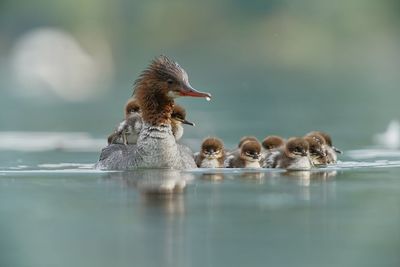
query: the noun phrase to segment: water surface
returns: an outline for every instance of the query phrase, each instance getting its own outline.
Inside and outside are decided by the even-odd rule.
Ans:
[[[92,154],[80,154],[83,163],[76,164],[64,163],[78,156],[73,153],[43,153],[33,161],[27,153],[14,155],[19,161],[3,167],[0,173],[0,192],[1,266],[282,266],[400,266],[400,227],[400,166],[395,154],[385,160],[372,156],[368,159],[358,160],[356,151],[337,166],[310,172],[287,172],[280,170],[264,170],[260,172],[247,170],[198,170],[182,172],[169,170],[144,170],[128,172],[100,172],[92,169],[89,160]]]

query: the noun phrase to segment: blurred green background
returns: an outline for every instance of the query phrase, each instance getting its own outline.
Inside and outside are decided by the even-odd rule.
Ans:
[[[75,0],[63,1],[45,0],[27,1],[1,0],[0,6],[0,131],[74,131],[87,132],[98,138],[104,138],[123,116],[122,108],[132,91],[132,85],[137,76],[156,55],[165,54],[179,62],[187,70],[192,85],[197,89],[210,92],[213,96],[211,103],[201,99],[181,99],[177,101],[188,108],[188,119],[197,123],[197,128],[186,128],[186,138],[201,139],[208,135],[216,135],[224,139],[227,144],[234,144],[243,135],[255,135],[262,139],[266,134],[301,135],[316,128],[332,133],[337,146],[348,149],[371,145],[373,134],[383,131],[391,120],[399,117],[400,18],[400,2],[392,0],[314,0],[290,1],[286,0],[256,1],[235,0],[231,1],[179,1]]]

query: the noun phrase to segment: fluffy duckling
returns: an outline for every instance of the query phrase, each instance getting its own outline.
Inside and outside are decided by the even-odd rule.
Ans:
[[[286,143],[283,149],[278,150],[273,153],[266,159],[266,163],[267,163],[266,167],[275,168],[281,168],[289,170],[311,170],[312,164],[309,158],[309,145],[307,141],[300,137],[291,137]]]
[[[197,166],[201,168],[219,168],[224,167],[225,154],[223,142],[218,138],[214,137],[210,137],[205,139],[202,143],[201,147],[201,151],[195,156],[195,161]]]
[[[108,144],[123,144],[128,145],[136,144],[140,131],[142,127],[142,119],[139,107],[133,106],[132,102],[128,102],[132,108],[134,107],[136,111],[134,113],[132,110],[127,108],[127,115],[125,120],[121,122],[114,132],[108,138]],[[183,135],[184,131],[182,124],[186,124],[188,125],[195,126],[195,124],[191,122],[186,120],[186,113],[185,109],[181,106],[175,104],[173,111],[171,115],[171,122],[172,132],[174,136],[176,141],[180,140]]]
[[[313,165],[318,166],[323,165],[327,165],[328,161],[326,150],[324,145],[325,144],[320,142],[316,139],[310,136],[305,136],[304,139],[308,142],[309,146],[309,157]]]
[[[95,167],[98,169],[109,169],[124,170],[142,168],[167,168],[184,169],[196,167],[193,157],[193,155],[187,147],[177,144],[172,132],[171,117],[174,105],[174,99],[178,97],[185,96],[211,98],[209,93],[200,92],[192,88],[188,80],[188,76],[184,69],[175,62],[165,56],[161,56],[153,60],[147,69],[143,71],[135,83],[134,95],[141,109],[143,123],[136,145],[131,145],[127,146],[119,144],[111,144],[102,150],[99,161]]]
[[[249,140],[251,141],[244,141],[240,148],[240,153],[236,153],[232,154],[226,159],[225,163],[225,167],[230,168],[260,168],[261,166],[260,162],[261,160],[261,144],[257,141],[253,141]]]
[[[285,144],[285,139],[279,136],[272,135],[270,136],[265,137],[261,144],[262,144],[262,159],[261,163],[262,167],[266,167],[267,163],[266,164],[266,160],[270,155],[270,154],[275,152],[277,150],[281,149]]]
[[[121,122],[112,134],[108,138],[108,144],[126,144],[124,145],[132,144],[136,144],[140,131],[142,127],[142,121],[140,109],[136,99],[130,98],[125,106],[125,120]]]
[[[180,140],[183,135],[184,131],[182,124],[191,125],[191,126],[195,126],[195,124],[187,120],[186,119],[186,111],[182,106],[175,104],[174,107],[173,111],[171,115],[171,120],[172,132],[174,136],[176,141]]]
[[[316,139],[319,139],[321,136],[323,139],[325,144],[324,145],[326,152],[327,156],[327,163],[329,164],[336,163],[337,161],[337,154],[341,154],[343,152],[342,151],[333,146],[332,139],[329,134],[319,131],[313,131],[309,133],[305,136],[310,136]]]

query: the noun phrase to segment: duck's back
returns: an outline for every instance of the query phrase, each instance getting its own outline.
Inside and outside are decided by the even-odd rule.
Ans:
[[[140,167],[138,163],[143,160],[138,152],[137,145],[111,144],[104,148],[103,148],[98,162],[95,166],[96,169],[121,170],[125,170],[134,169]]]
[[[153,126],[145,125],[140,133],[137,145],[130,145],[112,144],[103,149],[99,161],[95,167],[99,169],[126,170],[140,168],[166,168],[183,169],[196,168],[196,167],[191,150],[187,147],[176,143],[175,138],[173,137],[170,125],[162,126]]]

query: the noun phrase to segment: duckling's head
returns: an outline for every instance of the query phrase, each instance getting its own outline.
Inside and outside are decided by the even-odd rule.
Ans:
[[[322,158],[326,157],[326,151],[323,144],[322,144],[316,139],[311,136],[307,136],[303,139],[308,143],[309,147],[309,153],[312,158]]]
[[[263,140],[262,145],[264,149],[269,150],[277,149],[284,146],[285,142],[285,141],[282,137],[278,136],[268,136]]]
[[[241,148],[244,143],[248,141],[254,141],[259,142],[257,138],[254,136],[243,136],[240,140],[238,144],[238,148]]]
[[[257,141],[252,140],[248,140],[242,144],[241,149],[240,156],[243,160],[253,162],[259,161],[261,157],[261,144]]]
[[[218,138],[214,137],[207,137],[202,143],[201,148],[201,152],[200,152],[203,157],[209,159],[219,159],[223,157],[224,155],[224,146],[222,140]]]
[[[309,146],[308,142],[304,139],[300,137],[293,137],[287,140],[285,147],[285,154],[290,158],[297,158],[304,157],[308,156],[309,150]]]
[[[186,124],[188,125],[195,126],[195,124],[191,122],[186,120],[186,112],[184,108],[176,104],[175,103],[171,116],[171,120],[172,132],[174,136],[177,141],[183,136],[184,128],[183,130],[182,124]]]
[[[325,140],[327,145],[331,147],[335,152],[341,154],[343,153],[342,150],[339,149],[333,145],[333,143],[332,139],[330,135],[324,132],[318,131],[316,132],[321,135]]]
[[[208,93],[200,92],[196,90],[190,85],[186,71],[177,63],[165,56],[161,55],[153,60],[147,69],[143,71],[135,83],[135,87],[134,94],[140,99],[142,94],[150,93],[154,94],[154,92],[167,96],[168,98],[173,99],[182,96],[202,97],[209,98],[212,96]],[[149,90],[153,92],[148,92]]]
[[[195,124],[191,122],[186,120],[186,111],[182,106],[175,104],[173,110],[173,111],[171,115],[171,119],[175,122],[179,124],[185,124],[193,126],[195,126]]]
[[[314,131],[311,132],[305,135],[305,137],[309,137],[313,139],[321,145],[324,146],[322,145],[327,145],[326,139],[325,139],[323,135],[320,134],[320,132]]]
[[[140,112],[140,107],[136,99],[134,98],[130,98],[132,99],[129,99],[125,106],[125,116],[126,118],[130,116],[130,115],[139,114]]]

